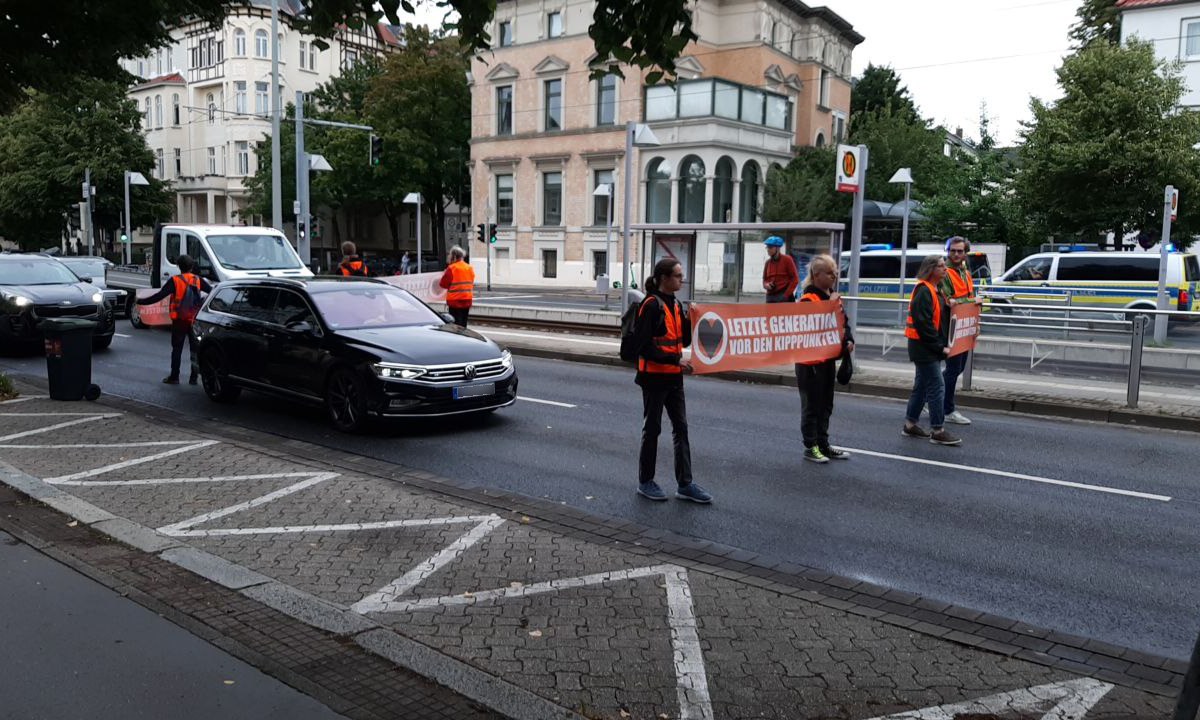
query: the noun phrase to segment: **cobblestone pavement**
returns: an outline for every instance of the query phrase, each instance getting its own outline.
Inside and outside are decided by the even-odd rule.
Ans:
[[[151,420],[132,402],[58,403],[24,387],[25,396],[0,406],[0,474],[10,485],[116,537],[281,611],[334,633],[513,717],[664,718],[987,718],[1149,718],[1169,715],[1179,664],[1058,638],[1055,634],[891,594],[832,577],[815,584],[809,574],[754,574],[735,557],[689,552],[680,543],[634,544],[600,518],[552,518],[504,497],[473,496],[425,473],[368,464],[356,471],[353,457],[315,459],[277,439]],[[647,541],[664,535],[643,528]]]

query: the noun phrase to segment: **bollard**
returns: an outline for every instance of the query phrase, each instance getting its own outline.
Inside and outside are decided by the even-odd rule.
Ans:
[[[1192,653],[1189,665],[1177,703],[1172,720],[1197,720],[1200,709],[1200,637],[1198,637]]]
[[[1137,409],[1140,390],[1140,379],[1142,356],[1146,322],[1146,316],[1137,314],[1132,321],[1132,327],[1130,351],[1129,373],[1127,387],[1127,407]]]

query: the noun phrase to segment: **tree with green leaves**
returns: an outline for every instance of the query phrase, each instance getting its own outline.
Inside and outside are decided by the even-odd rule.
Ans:
[[[94,218],[98,228],[118,230],[124,209],[124,171],[140,172],[148,178],[151,186],[131,188],[131,209],[133,225],[145,225],[170,218],[175,203],[165,183],[151,177],[156,161],[142,134],[140,114],[135,103],[127,98],[123,84],[78,78],[53,94],[27,90],[24,100],[8,116],[0,116],[0,235],[28,249],[59,243],[64,228],[63,213],[72,213],[81,199],[81,189],[87,168],[91,169],[92,184],[97,187]]]
[[[168,43],[170,29],[188,21],[219,23],[230,9],[245,6],[248,0],[142,0],[134,4],[126,0],[62,0],[50,12],[44,4],[33,2],[6,2],[3,8],[4,22],[0,24],[0,114],[20,103],[24,88],[58,91],[78,75],[127,83],[131,78],[113,61],[117,58],[138,56]],[[599,58],[612,59],[673,77],[674,62],[687,43],[696,39],[687,0],[598,0],[589,31]],[[424,1],[446,10],[445,30],[456,35],[465,54],[488,49],[491,40],[488,29],[495,14],[497,0],[298,0],[302,12],[286,20],[300,32],[330,39],[341,27],[357,28],[386,19],[399,26]],[[603,73],[607,59],[595,71]]]
[[[1187,245],[1200,228],[1200,212],[1188,211],[1188,197],[1200,199],[1200,153],[1193,146],[1200,135],[1200,114],[1178,110],[1184,87],[1178,64],[1166,64],[1156,59],[1151,43],[1134,41],[1123,47],[1097,43],[1067,58],[1057,72],[1062,98],[1053,103],[1031,100],[1032,120],[1025,125],[1016,187],[1020,200],[1033,222],[1060,236],[1102,240],[1108,230],[1119,238],[1132,229],[1153,229],[1161,226],[1164,187],[1170,183],[1180,190],[1184,202],[1174,228],[1176,242]]]
[[[915,121],[904,109],[884,108],[862,113],[852,119],[850,138],[851,144],[867,146],[869,151],[866,188],[870,199],[895,202],[903,199],[904,186],[888,182],[896,170],[905,167],[911,168],[914,181],[911,195],[915,199],[921,199],[934,195],[954,166],[954,161],[943,154],[944,137],[941,130],[929,128],[923,120]]]
[[[1118,0],[1083,0],[1083,3],[1076,12],[1077,22],[1070,28],[1069,37],[1079,43],[1080,48],[1086,48],[1096,44],[1119,45],[1121,38],[1121,11],[1116,7]]]
[[[786,167],[773,169],[768,172],[764,192],[763,220],[769,222],[799,221],[818,222],[845,222],[849,215],[852,202],[852,195],[835,191],[836,150],[831,147],[807,147],[798,149],[796,156]]]
[[[924,123],[919,114],[906,86],[901,86],[901,79],[890,66],[877,66],[870,63],[860,77],[855,80],[851,100],[851,116],[890,109],[895,116],[905,118],[914,123]]]

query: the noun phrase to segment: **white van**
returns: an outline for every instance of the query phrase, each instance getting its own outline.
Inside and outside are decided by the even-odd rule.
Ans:
[[[895,298],[900,295],[900,277],[901,251],[893,249],[871,249],[860,252],[859,284],[859,296],[864,297]],[[909,249],[905,255],[905,297],[915,286],[915,277],[924,258],[930,255],[945,255],[937,251]],[[986,253],[979,251],[970,251],[967,257],[976,286],[987,282],[991,275],[989,259]],[[841,256],[840,278],[841,292],[848,292],[850,253],[843,252]]]

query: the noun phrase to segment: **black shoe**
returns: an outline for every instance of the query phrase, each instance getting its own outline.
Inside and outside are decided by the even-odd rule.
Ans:
[[[168,376],[162,380],[163,383],[168,384],[176,385],[180,382],[178,376]]]
[[[921,439],[929,438],[931,433],[918,425],[914,425],[910,426],[906,424],[902,429],[901,434],[902,436]]]
[[[188,385],[197,385],[198,381],[198,373],[192,373],[189,378]]]
[[[830,446],[824,446],[820,448],[822,454],[827,458],[839,460],[845,460],[850,458],[851,453],[841,449]]]
[[[657,501],[665,501],[668,499],[666,494],[656,482],[648,481],[649,482],[640,483],[637,492],[642,496],[650,500]]]

